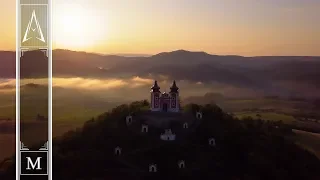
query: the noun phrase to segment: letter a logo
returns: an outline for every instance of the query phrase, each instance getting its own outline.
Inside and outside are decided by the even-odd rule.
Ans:
[[[36,16],[35,10],[33,10],[32,15],[27,27],[22,43],[26,42],[27,41],[33,37],[28,37],[31,29],[33,33],[34,32],[36,31],[39,37],[35,37],[39,40],[43,42],[45,42],[45,40],[40,26]],[[32,28],[33,21],[35,23],[36,27],[34,28]]]

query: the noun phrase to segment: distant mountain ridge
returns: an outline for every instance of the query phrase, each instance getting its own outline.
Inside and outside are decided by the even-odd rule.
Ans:
[[[235,65],[251,67],[258,67],[262,65],[267,65],[278,64],[282,62],[288,62],[297,61],[301,63],[314,62],[320,61],[320,57],[316,56],[264,56],[248,57],[233,55],[226,55],[222,56],[209,54],[205,52],[194,52],[183,50],[178,50],[170,52],[163,52],[150,56],[141,56],[127,57],[119,55],[104,55],[93,53],[89,53],[81,51],[74,51],[59,49],[55,49],[57,50],[53,50],[53,61],[55,68],[57,74],[59,74],[61,68],[59,62],[63,61],[65,63],[65,66],[72,65],[68,63],[73,63],[77,62],[79,65],[74,68],[79,67],[80,64],[84,64],[89,65],[88,68],[92,65],[99,66],[114,66],[116,63],[118,67],[128,63],[122,61],[133,60],[140,60],[138,61],[129,63],[142,63],[141,59],[142,60],[149,60],[149,63],[143,63],[147,65],[176,64],[183,64],[187,63],[198,64],[208,63],[210,64],[214,63],[215,65],[219,64],[224,65]],[[5,78],[11,77],[15,69],[15,60],[16,56],[14,51],[0,51],[0,61],[2,65],[0,68],[0,77]],[[38,58],[33,61],[37,62]]]
[[[156,78],[162,75],[178,80],[187,80],[197,82],[216,82],[233,86],[257,89],[268,91],[276,85],[284,83],[291,83],[293,88],[311,85],[313,87],[320,88],[320,71],[320,57],[302,56],[269,56],[247,57],[232,55],[223,56],[219,55],[212,55],[205,52],[193,52],[184,50],[180,50],[169,52],[164,52],[148,57],[126,57],[114,55],[102,55],[91,53],[58,49],[53,51],[53,75],[56,77],[72,77],[95,78],[119,78],[136,76],[152,78]],[[47,63],[38,55],[33,52],[28,52],[29,62],[23,61],[27,63],[22,73],[24,78],[33,77],[40,77],[47,74]],[[0,78],[15,78],[15,52],[0,51]]]

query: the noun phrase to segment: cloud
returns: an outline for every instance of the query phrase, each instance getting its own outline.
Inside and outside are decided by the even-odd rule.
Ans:
[[[15,91],[16,86],[16,82],[15,79],[0,79],[0,90],[1,92],[6,91]]]
[[[158,75],[159,79],[162,80],[168,80],[169,78],[169,76],[163,75],[159,74],[161,75]]]
[[[105,95],[109,94],[114,96],[117,95],[121,97],[126,97],[130,91],[131,94],[130,97],[135,97],[146,96],[148,92],[154,81],[155,80],[149,77],[145,78],[137,76],[134,77],[123,79],[112,78],[108,79],[97,79],[76,77],[72,78],[53,78],[53,87],[59,87],[67,89],[71,89],[83,91],[94,91],[102,93]],[[181,80],[176,82],[181,91],[183,96],[187,96],[198,95],[204,94],[208,92],[218,92],[231,97],[240,95],[247,96],[256,96],[264,93],[255,90],[244,88],[235,87],[230,85],[225,84],[215,83],[192,82],[185,80]],[[13,92],[15,91],[15,79],[10,79],[8,80],[0,80],[0,92],[8,91]],[[29,83],[47,85],[48,79],[26,79],[20,81],[21,85]],[[163,79],[158,81],[158,83],[161,88],[161,91],[169,91],[172,83],[172,80]]]
[[[73,88],[79,89],[96,90],[109,89],[122,87],[128,84],[128,82],[123,81],[125,80],[117,79],[89,79],[83,78],[77,77],[79,78],[53,78],[53,87]]]
[[[53,85],[53,87],[58,87],[75,89],[98,90],[104,90],[120,88],[126,87],[133,88],[144,86],[151,86],[154,80],[153,79],[143,78],[136,76],[131,78],[125,79],[96,79],[76,77],[72,78],[54,78],[52,79]],[[4,79],[0,80],[0,90],[15,90],[16,83],[15,79],[9,79],[5,80]],[[48,81],[49,80],[44,78],[40,79],[25,79],[20,81],[20,84],[23,85],[30,83],[45,85],[47,85]]]
[[[143,78],[137,76],[135,77],[134,77],[130,80],[132,81],[146,84],[150,84],[153,83],[154,80],[153,79]]]

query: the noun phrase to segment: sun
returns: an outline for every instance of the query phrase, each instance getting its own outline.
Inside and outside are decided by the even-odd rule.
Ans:
[[[92,11],[77,4],[64,4],[59,7],[55,8],[56,10],[53,15],[53,37],[54,45],[58,48],[85,50],[88,48],[91,48],[95,46],[106,39],[106,23],[102,17]]]

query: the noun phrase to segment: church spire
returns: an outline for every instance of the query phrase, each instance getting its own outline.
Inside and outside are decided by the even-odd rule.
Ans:
[[[174,79],[172,86],[170,88],[171,91],[169,92],[176,92],[177,93],[179,88],[177,86],[175,81]]]
[[[154,92],[160,92],[159,89],[160,91],[160,87],[158,85],[157,81],[155,81],[153,86],[151,87],[151,91]]]

